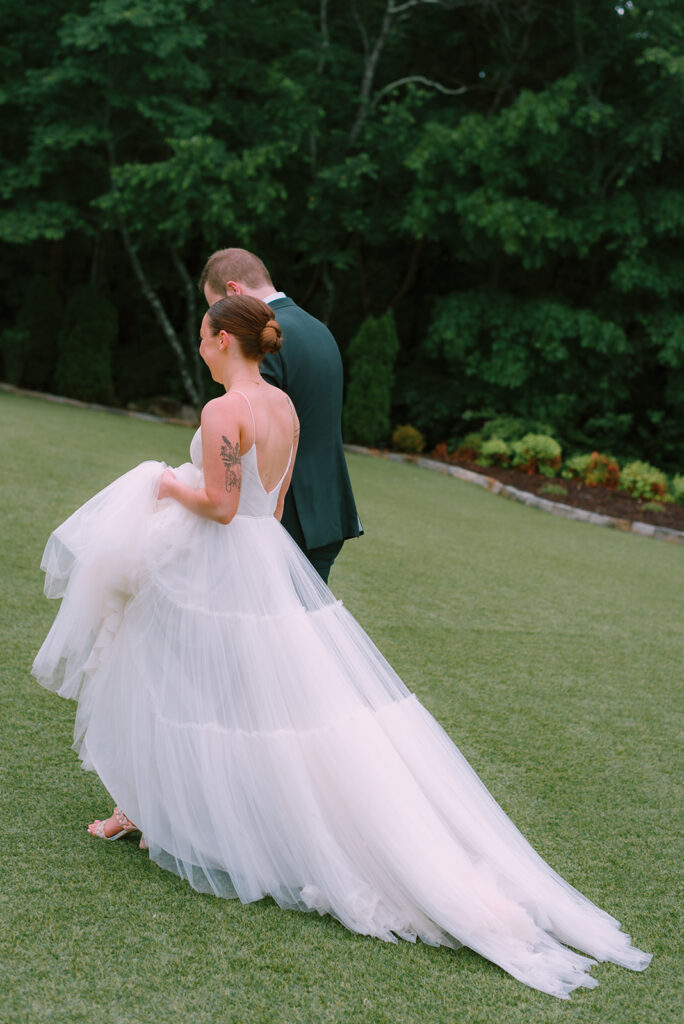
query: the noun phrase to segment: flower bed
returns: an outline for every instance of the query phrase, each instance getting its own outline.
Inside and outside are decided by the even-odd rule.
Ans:
[[[625,492],[600,486],[588,486],[578,479],[567,480],[559,476],[550,477],[539,474],[530,474],[514,469],[495,466],[483,466],[474,461],[455,459],[451,456],[448,462],[494,478],[510,486],[537,494],[541,497],[593,512],[634,521],[639,521],[672,529],[684,531],[684,505],[664,503],[656,511],[652,507],[652,503],[633,498]],[[438,459],[438,453],[432,453],[429,457]]]

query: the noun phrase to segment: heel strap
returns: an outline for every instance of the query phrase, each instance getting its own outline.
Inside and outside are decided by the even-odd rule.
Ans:
[[[113,809],[113,817],[115,817],[117,822],[122,830],[129,831],[135,830],[136,828],[135,824],[129,819],[121,809],[118,806]]]

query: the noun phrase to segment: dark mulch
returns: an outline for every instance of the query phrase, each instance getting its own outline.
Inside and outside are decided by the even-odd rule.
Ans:
[[[471,462],[460,461],[455,464],[498,480],[504,484],[534,493],[544,498],[597,513],[633,521],[639,521],[678,530],[684,531],[684,505],[664,503],[658,511],[643,510],[644,502],[633,498],[624,492],[611,490],[604,487],[590,487],[578,480],[567,481],[561,478],[549,478],[535,474],[531,475],[512,469],[493,467],[483,467]],[[563,496],[539,492],[547,484],[562,486],[567,490]]]

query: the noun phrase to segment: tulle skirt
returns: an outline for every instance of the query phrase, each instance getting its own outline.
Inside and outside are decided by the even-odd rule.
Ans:
[[[185,878],[198,891],[253,901],[270,894],[282,907],[329,913],[354,932],[395,942],[397,938],[472,948],[526,984],[563,999],[576,987],[597,984],[587,971],[596,960],[609,960],[642,971],[651,957],[633,947],[616,920],[580,895],[540,858],[500,808],[447,735],[405,686],[351,615],[334,597],[275,518],[237,515],[228,527],[197,517],[172,500],[155,501],[162,464],[150,462],[137,467],[90,500],[50,536],[43,560],[47,596],[63,598],[61,608],[32,668],[41,685],[78,701],[74,744],[86,768],[95,770],[116,802],[143,829],[153,861]],[[188,463],[175,472],[188,484],[200,486],[200,471]]]

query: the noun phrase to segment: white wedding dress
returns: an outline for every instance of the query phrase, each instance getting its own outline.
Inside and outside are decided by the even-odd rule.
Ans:
[[[651,957],[632,946],[617,922],[565,882],[536,853],[503,812],[445,732],[404,685],[358,624],[328,589],[273,515],[280,485],[268,494],[260,481],[255,445],[242,456],[242,486],[237,516],[226,526],[198,517],[173,500],[155,501],[162,463],[143,463],[92,498],[50,536],[43,559],[48,597],[62,597],[62,606],[32,668],[41,685],[78,701],[74,745],[86,768],[94,769],[117,804],[144,831],[152,860],[184,877],[196,890],[253,901],[270,894],[282,907],[330,913],[351,931],[395,942],[397,937],[456,947],[465,944],[528,985],[563,999],[577,986],[596,986],[588,971],[596,960],[609,960],[634,970],[644,970]],[[203,486],[199,430],[191,444],[191,460],[175,472],[188,485]]]

